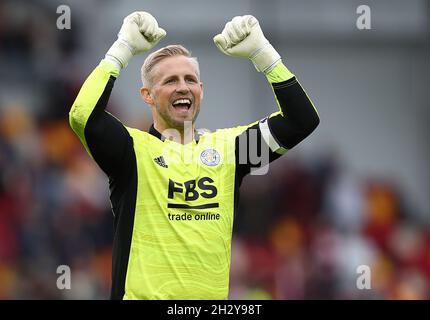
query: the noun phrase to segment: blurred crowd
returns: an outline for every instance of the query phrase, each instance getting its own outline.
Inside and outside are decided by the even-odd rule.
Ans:
[[[330,153],[311,160],[296,156],[286,157],[273,165],[269,175],[262,177],[248,177],[248,181],[243,185],[239,214],[236,224],[236,239],[233,245],[231,291],[232,298],[245,298],[264,297],[270,299],[430,299],[430,235],[425,225],[413,218],[400,189],[392,179],[374,177],[357,177]],[[367,285],[363,285],[365,276],[369,276]]]
[[[75,56],[79,46],[79,21],[75,18],[73,28],[69,30],[59,30],[55,28],[57,17],[55,7],[26,1],[1,1],[0,6],[0,158],[0,299],[107,298],[110,282],[112,230],[112,216],[109,206],[106,180],[83,152],[81,146],[68,125],[68,112],[85,76],[75,62]],[[68,265],[73,273],[73,290],[59,291],[56,284],[58,265]]]
[[[74,55],[79,47],[78,22],[72,30],[56,31],[42,23],[55,24],[52,8],[32,7],[31,3],[18,1],[0,4],[0,142],[0,299],[105,299],[109,297],[111,269],[111,253],[113,221],[109,203],[107,178],[89,157],[68,124],[68,112],[83,80],[89,70],[80,70]],[[231,269],[230,298],[238,299],[430,299],[430,236],[428,228],[413,217],[413,206],[409,206],[395,177],[391,179],[354,174],[339,158],[336,152],[330,151],[310,159],[292,150],[290,154],[272,164],[268,175],[247,177],[242,185],[240,202],[235,221]],[[61,265],[68,265],[72,272],[71,290],[57,289],[57,268]],[[361,266],[369,266],[371,288],[359,288]],[[6,7],[14,5],[14,16]]]

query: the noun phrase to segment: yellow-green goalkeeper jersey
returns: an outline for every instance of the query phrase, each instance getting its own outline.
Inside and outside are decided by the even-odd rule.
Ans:
[[[261,120],[249,125],[217,130],[213,132],[196,130],[192,142],[183,145],[162,135],[152,126],[148,132],[124,126],[121,122],[105,110],[113,85],[118,73],[110,62],[103,60],[85,82],[70,111],[70,124],[88,152],[109,178],[110,195],[115,227],[113,248],[112,299],[227,299],[229,291],[229,278],[232,234],[235,208],[238,200],[239,188],[244,176],[249,173],[264,174],[270,163],[302,140],[318,125],[319,119],[314,107],[296,79],[281,63],[267,76],[274,90],[280,110]]]

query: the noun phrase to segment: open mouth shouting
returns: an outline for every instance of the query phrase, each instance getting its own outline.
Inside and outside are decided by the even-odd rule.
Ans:
[[[176,111],[187,113],[190,108],[191,108],[192,104],[192,103],[191,99],[187,98],[181,98],[173,101],[172,105]]]

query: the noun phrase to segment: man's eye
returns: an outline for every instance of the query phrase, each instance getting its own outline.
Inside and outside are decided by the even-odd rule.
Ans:
[[[192,78],[185,80],[190,83],[196,83],[197,81],[195,79]]]
[[[166,84],[174,83],[175,81],[175,79],[169,79],[165,81],[165,85]]]

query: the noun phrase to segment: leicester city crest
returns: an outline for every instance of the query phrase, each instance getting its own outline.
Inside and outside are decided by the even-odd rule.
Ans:
[[[200,156],[202,162],[207,165],[210,166],[215,166],[218,164],[219,164],[221,157],[219,153],[214,149],[207,149],[203,151]]]

